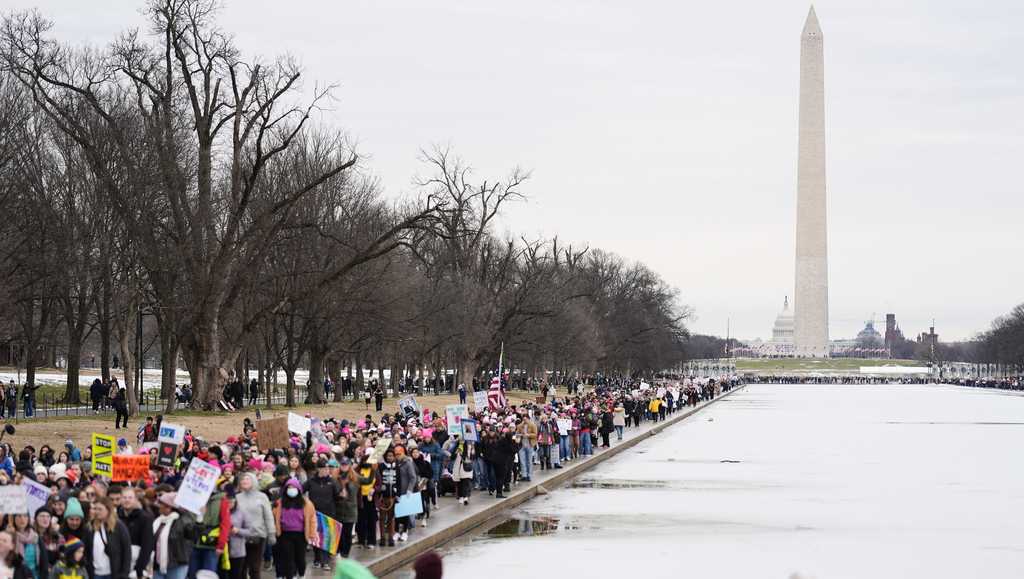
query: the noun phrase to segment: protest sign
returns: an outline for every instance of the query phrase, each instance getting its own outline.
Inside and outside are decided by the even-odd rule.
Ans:
[[[216,481],[221,473],[221,469],[198,458],[193,458],[190,462],[189,467],[182,481],[175,500],[175,505],[201,517],[201,510],[206,504],[215,488]]]
[[[185,433],[185,427],[180,425],[168,423],[162,423],[159,430],[158,439],[159,446],[157,463],[158,467],[173,468],[176,460],[179,446],[183,441]]]
[[[0,514],[24,514],[28,513],[27,497],[26,492],[24,487],[19,485],[6,485],[0,487]]]
[[[26,496],[26,502],[30,519],[33,519],[37,510],[45,505],[50,496],[50,488],[27,478],[23,478],[21,485],[24,489]]]
[[[398,500],[395,506],[395,517],[406,517],[419,514],[423,512],[423,501],[421,493],[415,492],[402,495]]]
[[[105,435],[96,433],[92,433],[91,443],[92,449],[92,475],[101,475],[109,477],[112,475],[113,455],[113,451],[115,447],[115,440],[113,436]]]
[[[572,428],[572,419],[558,419],[557,424],[560,435],[569,435]]]
[[[462,435],[461,419],[468,418],[468,407],[465,405],[455,404],[446,406],[446,414],[447,428],[449,435]]]
[[[473,401],[475,409],[479,412],[480,411],[488,409],[488,397],[486,391],[477,391],[473,393]]]
[[[287,419],[288,430],[301,436],[306,436],[304,435],[311,430],[311,419],[307,417],[291,412],[289,412]]]
[[[149,454],[145,455],[114,455],[113,460],[111,480],[115,482],[124,482],[142,480],[147,478],[149,469]]]
[[[536,396],[534,401],[538,404],[544,404],[546,401],[546,396]]]
[[[461,424],[463,432],[463,439],[467,442],[479,442],[478,426],[476,420],[466,419],[462,419]]]
[[[400,399],[398,402],[398,406],[407,419],[415,418],[419,415],[420,407],[415,396],[408,396]]]
[[[258,446],[260,450],[267,452],[273,449],[286,448],[290,447],[290,436],[288,430],[288,417],[275,418],[259,420],[256,424]]]
[[[388,436],[377,441],[374,451],[370,458],[368,460],[369,463],[376,464],[383,460],[385,453],[392,443],[392,439]]]

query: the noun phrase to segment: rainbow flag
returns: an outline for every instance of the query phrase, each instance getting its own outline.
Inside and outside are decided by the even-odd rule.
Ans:
[[[343,527],[341,523],[334,519],[320,512],[316,512],[317,526],[317,532],[319,543],[316,547],[328,552],[332,555],[337,555],[342,534]]]

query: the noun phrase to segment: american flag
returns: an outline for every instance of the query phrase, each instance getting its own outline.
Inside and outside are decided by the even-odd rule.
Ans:
[[[491,410],[502,408],[507,406],[507,400],[502,390],[501,386],[503,347],[502,342],[497,374],[492,378],[488,394],[488,405]]]

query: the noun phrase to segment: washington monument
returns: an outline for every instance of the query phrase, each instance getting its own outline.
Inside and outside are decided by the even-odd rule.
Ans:
[[[795,306],[794,350],[797,357],[827,357],[829,353],[828,314],[827,221],[825,144],[823,35],[812,5],[801,35],[798,157],[795,283]]]

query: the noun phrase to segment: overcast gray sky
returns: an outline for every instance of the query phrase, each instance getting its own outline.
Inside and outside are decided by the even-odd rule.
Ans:
[[[809,4],[803,0],[706,2],[538,0],[415,0],[281,1],[227,0],[221,21],[249,55],[293,54],[305,64],[307,88],[315,81],[340,84],[332,121],[352,132],[391,196],[411,192],[419,148],[449,143],[484,176],[501,175],[516,164],[533,171],[528,201],[509,209],[502,227],[527,236],[553,235],[648,263],[681,291],[683,301],[697,310],[693,330],[724,335],[727,317],[737,337],[768,337],[776,314],[793,285],[799,35]],[[942,338],[968,337],[1024,299],[1024,238],[1020,225],[1024,209],[1024,26],[1024,2],[833,0],[815,4],[825,37],[832,338],[852,336],[870,316],[894,311],[906,335],[917,334],[935,317]],[[8,7],[37,7],[57,22],[57,34],[80,43],[106,43],[121,30],[141,25],[140,0],[8,0]]]

